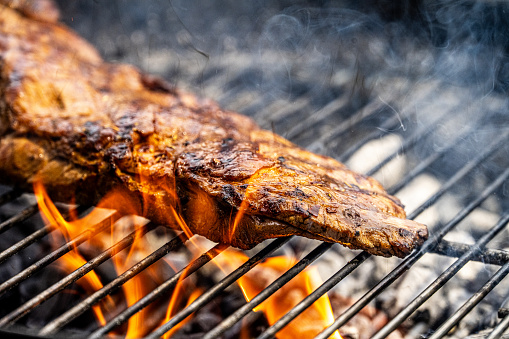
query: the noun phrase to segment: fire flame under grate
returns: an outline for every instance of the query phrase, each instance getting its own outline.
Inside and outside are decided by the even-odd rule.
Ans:
[[[181,65],[169,75],[200,74],[197,78],[182,81],[203,90],[204,95],[215,98],[225,107],[240,111],[305,148],[332,156],[353,168],[380,180],[390,193],[400,197],[407,206],[408,218],[425,222],[429,226],[430,239],[419,249],[403,260],[376,258],[364,252],[351,251],[332,244],[286,238],[265,242],[250,252],[250,258],[213,284],[192,302],[146,336],[150,338],[160,337],[200,310],[215,302],[241,278],[266,259],[288,247],[300,249],[297,262],[247,303],[241,303],[200,338],[227,337],[231,328],[253,315],[253,310],[310,265],[327,266],[325,282],[272,325],[266,326],[256,334],[260,338],[271,338],[323,295],[335,291],[342,292],[350,279],[362,284],[350,306],[335,315],[335,321],[316,337],[326,338],[355,318],[369,305],[393,308],[387,311],[389,319],[373,337],[382,339],[406,324],[406,337],[440,338],[446,336],[465,337],[460,327],[470,315],[476,318],[476,326],[466,328],[472,338],[499,338],[509,326],[506,287],[503,280],[509,272],[509,252],[505,250],[509,219],[509,207],[506,202],[509,167],[506,147],[509,137],[506,100],[493,92],[477,107],[470,88],[442,82],[432,78],[409,83],[408,78],[385,74],[379,78],[390,88],[380,95],[375,88],[361,104],[355,105],[349,81],[352,77],[348,70],[338,70],[329,80],[334,95],[325,95],[326,100],[313,102],[318,90],[313,87],[294,88],[291,96],[283,99],[268,91],[258,94],[246,80],[258,75],[249,64],[251,56],[236,52],[218,61],[211,60],[206,73],[197,72],[194,66]],[[115,211],[108,212],[98,224],[55,249],[48,246],[46,240],[55,230],[48,225],[41,225],[34,197],[12,188],[4,188],[1,196],[0,301],[11,304],[14,295],[23,294],[9,311],[0,314],[0,332],[10,331],[41,336],[75,333],[73,324],[89,314],[91,309],[151,266],[164,260],[165,256],[185,249],[189,242],[183,234],[177,234],[123,273],[110,278],[102,288],[88,295],[79,295],[73,304],[59,306],[58,311],[48,311],[53,300],[71,289],[75,282],[93,270],[98,270],[122,250],[128,250],[135,240],[134,231],[106,250],[93,256],[80,268],[55,280],[47,279],[55,262],[75,247],[84,245],[90,236],[110,227],[119,219]],[[219,243],[189,263],[132,305],[123,309],[102,325],[96,323],[77,332],[80,337],[99,338],[111,334],[142,310],[162,299],[166,300],[181,279],[199,274],[227,248]],[[445,306],[432,300],[443,297],[450,284],[472,285],[451,304]],[[150,221],[135,232],[145,237],[160,229]],[[479,308],[485,302],[498,317],[481,320]],[[50,319],[43,324],[29,321],[37,312],[50,314]],[[430,304],[430,309],[441,309],[438,317],[420,312]],[[348,257],[342,265],[326,257]],[[38,280],[39,290],[30,291],[34,280]],[[86,214],[87,208],[77,207],[77,215]],[[419,275],[427,265],[432,267],[423,277]],[[304,79],[311,79],[308,74],[298,74]],[[384,268],[375,274],[372,267]],[[278,61],[279,54],[269,59]]]
[[[399,263],[393,270],[377,282],[349,308],[337,316],[333,324],[317,337],[326,338],[343,325],[408,271],[424,256],[447,256],[458,258],[403,308],[376,334],[374,338],[383,338],[395,329],[450,280],[469,262],[474,261],[499,267],[476,292],[446,319],[429,337],[436,338],[444,336],[488,294],[509,272],[509,252],[485,247],[490,241],[504,230],[509,221],[508,210],[500,212],[500,219],[472,244],[448,241],[443,238],[509,181],[509,167],[500,166],[500,171],[484,189],[472,196],[448,222],[438,225],[430,225],[430,238],[421,248]],[[52,335],[58,333],[68,324],[127,281],[166,255],[182,246],[182,237],[174,238],[96,292],[70,308],[38,330],[40,335]],[[148,338],[159,337],[211,301],[256,265],[292,239],[283,237],[266,244],[244,264],[228,275],[167,322],[149,334]],[[131,245],[135,237],[131,234],[106,251],[93,258],[80,268],[41,292],[0,319],[0,327],[7,329],[56,294],[60,293],[75,281],[107,260],[120,250]],[[250,301],[238,309],[205,335],[206,339],[218,337],[251,312],[258,305],[321,256],[331,250],[332,244],[320,243],[290,269]],[[484,150],[466,162],[442,184],[438,191],[409,213],[409,218],[415,218],[436,204],[457,185],[466,185],[465,181],[488,160],[496,157],[509,137],[508,130],[496,134]],[[191,275],[226,248],[217,244],[208,254],[203,254],[139,301],[123,311],[103,326],[89,333],[89,338],[99,338],[126,321],[137,312],[175,287],[180,275]],[[372,256],[362,251],[337,271],[325,282],[288,313],[262,333],[258,338],[267,338],[274,335],[307,307],[363,265]],[[85,240],[85,236],[80,235],[56,250],[43,256],[0,284],[0,297],[5,297],[10,290],[17,288],[37,272],[42,270]],[[422,160],[388,191],[395,195],[437,160],[455,151],[455,145],[468,134],[470,130],[459,130],[449,144]],[[416,131],[402,143],[396,150],[374,166],[368,173],[372,176],[386,163],[417,145],[447,117],[441,117],[436,121]],[[47,226],[37,230],[0,253],[0,262],[4,263],[30,245],[38,242],[50,233],[51,229]],[[5,233],[38,212],[37,205],[33,204],[0,223],[0,232]],[[501,319],[488,338],[498,338],[509,325],[509,313],[500,303],[500,315]],[[378,130],[351,146],[350,150],[358,150],[369,140],[379,137],[389,132]],[[22,193],[11,189],[1,196],[2,205],[11,203]],[[110,219],[106,218],[95,229],[103,229],[110,226]],[[156,227],[150,223],[143,227],[144,234]],[[363,122],[358,116],[354,116],[349,120]]]

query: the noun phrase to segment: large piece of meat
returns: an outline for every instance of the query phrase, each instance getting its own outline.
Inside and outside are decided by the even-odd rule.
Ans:
[[[171,208],[176,209],[193,232],[213,240],[246,249],[268,238],[295,235],[335,242],[382,256],[405,256],[426,239],[428,231],[424,225],[406,219],[403,207],[397,198],[388,195],[374,179],[352,172],[336,160],[305,151],[279,136],[261,129],[250,118],[223,110],[214,103],[170,87],[163,81],[143,74],[131,66],[104,62],[94,48],[67,28],[56,22],[58,14],[49,1],[2,1],[0,8],[0,182],[31,189],[34,180],[40,180],[53,198],[61,201],[94,204],[110,190],[119,189],[136,201],[144,215],[155,222],[179,228]]]

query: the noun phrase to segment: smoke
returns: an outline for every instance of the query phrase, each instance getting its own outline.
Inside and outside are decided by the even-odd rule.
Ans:
[[[453,85],[475,87],[484,94],[494,91],[507,92],[509,72],[507,44],[508,38],[508,6],[502,2],[442,0],[430,2],[406,1],[396,4],[387,1],[377,2],[324,1],[316,2],[259,1],[246,3],[227,0],[218,0],[205,3],[196,3],[180,0],[167,1],[153,0],[142,3],[117,0],[109,2],[59,2],[64,12],[63,19],[99,47],[107,59],[133,62],[149,70],[153,67],[145,58],[162,50],[172,50],[180,60],[198,59],[204,72],[219,59],[226,57],[233,51],[240,54],[249,53],[252,67],[263,73],[257,82],[247,79],[248,84],[263,86],[262,90],[291,93],[294,80],[307,81],[313,75],[313,81],[321,85],[331,81],[332,74],[339,69],[344,69],[361,78],[375,82],[378,75],[389,72],[393,75],[409,76],[416,79],[435,77]],[[302,75],[302,68],[306,68],[309,74]],[[164,73],[164,67],[154,67]]]
[[[375,131],[392,133],[394,150],[431,124],[436,127],[423,134],[412,151],[405,154],[401,171],[391,170],[387,176],[392,184],[400,179],[397,172],[405,173],[419,161],[454,144],[454,149],[428,167],[426,173],[406,186],[413,197],[425,201],[439,185],[484,150],[494,139],[508,128],[509,54],[509,5],[504,2],[448,0],[423,1],[413,0],[399,1],[272,1],[268,0],[248,1],[218,0],[203,2],[172,0],[122,1],[94,2],[87,0],[71,2],[60,0],[64,21],[76,29],[96,46],[107,60],[134,63],[144,70],[159,74],[171,82],[218,101],[224,106],[252,116],[265,128],[270,128],[305,147],[313,143],[320,152],[339,158],[357,141]],[[498,155],[485,161],[478,171],[450,190],[450,194],[432,209],[434,219],[429,226],[444,224],[454,216],[459,208],[485,188],[508,165],[509,149],[507,145]],[[452,240],[463,239],[457,235],[476,235],[475,229],[485,231],[494,224],[485,214],[495,217],[509,204],[507,183],[484,208],[482,217],[472,217]],[[382,263],[373,261],[373,269],[353,274],[352,295],[365,288],[358,283],[384,276],[391,269],[388,259]],[[342,134],[334,135],[333,131],[360,112],[366,112],[367,118],[353,128],[344,128]],[[419,279],[410,277],[399,286],[413,292]],[[390,140],[385,137],[373,152],[380,159],[386,155],[377,148]],[[453,295],[442,300],[445,304],[459,292],[451,289],[442,293]],[[509,246],[508,237],[500,237],[499,249]],[[456,140],[460,131],[467,130],[468,126],[474,126],[471,132]],[[438,262],[434,260],[427,264],[433,268]],[[419,179],[430,179],[419,185]]]

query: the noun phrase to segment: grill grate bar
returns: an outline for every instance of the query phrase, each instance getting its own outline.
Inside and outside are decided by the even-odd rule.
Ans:
[[[484,247],[492,238],[505,228],[506,225],[509,221],[509,213],[506,213],[500,220],[489,232],[484,234],[469,250],[450,266],[432,283],[414,299],[378,332],[371,339],[379,339],[384,338],[392,332],[405,320],[456,274],[475,254],[478,254],[480,248]],[[443,324],[448,324],[451,318],[445,323]]]
[[[313,152],[320,151],[321,145],[329,142],[336,138],[353,126],[387,107],[393,108],[387,102],[398,101],[403,97],[410,93],[411,89],[409,86],[403,93],[396,94],[397,91],[391,92],[389,98],[382,99],[378,99],[382,102],[376,101],[372,101],[355,114],[350,117],[345,119],[331,131],[322,133],[309,145],[305,148]],[[324,107],[310,115],[298,124],[293,127],[287,132],[286,137],[291,139],[313,127],[324,123],[324,121],[335,113],[346,108],[351,98],[345,95],[330,102]],[[428,87],[423,89],[422,94],[428,95],[434,87]]]
[[[91,237],[99,233],[105,229],[111,226],[111,220],[118,214],[114,211],[91,229],[88,229],[56,250],[50,253],[38,261],[6,281],[0,285],[0,297],[9,290],[28,278],[35,273],[50,264],[84,242]]]
[[[277,326],[277,330],[269,328],[261,337],[264,338],[266,332],[268,336],[269,335],[274,335],[275,333],[286,325],[305,309],[308,307],[322,295],[327,291],[335,285],[333,285],[328,288],[324,290],[320,293],[315,295],[314,294],[318,289],[312,294],[314,300],[311,300],[311,295],[306,298],[278,321],[279,322],[272,326]],[[458,176],[456,181],[454,181],[451,185],[461,179],[464,176]],[[352,264],[348,262],[347,266],[343,267],[337,274],[342,271],[348,266]],[[356,265],[352,270],[354,269],[362,263],[360,262],[356,262]],[[420,206],[428,206],[432,205],[426,203]],[[413,213],[414,216],[411,218],[415,218],[418,214]],[[405,177],[402,181],[406,181]],[[320,289],[324,286],[322,285],[319,289]],[[439,197],[434,198],[438,199]],[[433,199],[434,197],[430,198]],[[340,280],[336,281],[339,282]],[[332,333],[328,334],[331,335]]]
[[[275,323],[259,336],[257,339],[266,339],[273,338],[279,330],[283,328],[306,309],[352,272],[371,256],[366,252],[361,252],[341,269],[337,272],[313,292],[307,296],[297,305],[284,315]]]
[[[71,284],[79,279],[92,270],[124,249],[132,244],[137,236],[142,236],[154,228],[154,224],[150,223],[132,232],[114,245],[86,263],[82,266],[66,276],[58,282],[54,284],[30,300],[24,303],[19,307],[1,319],[0,320],[0,327],[13,325],[13,323],[31,311],[36,307],[50,298]]]
[[[485,264],[497,265],[502,266],[509,261],[509,252],[504,250],[488,249],[484,249],[469,259],[472,261],[476,261],[481,262]],[[459,257],[463,255],[470,250],[473,245],[469,245],[461,243],[453,242],[442,239],[438,245],[430,251],[433,253],[438,254],[450,257]]]
[[[423,245],[419,250],[411,254],[399,265],[381,280],[369,291],[365,294],[355,303],[344,312],[335,320],[333,324],[319,334],[316,339],[325,339],[332,335],[335,331],[341,327],[384,290],[412,266],[418,260],[425,254],[434,248],[447,233],[466,217],[486,199],[498,188],[502,185],[509,176],[509,169],[508,169],[480,193],[475,200],[471,202],[465,207],[443,227],[436,227],[436,233],[431,233],[432,235]]]
[[[366,175],[371,176],[377,172],[388,163],[399,155],[399,154],[404,153],[409,149],[417,144],[417,142],[424,138],[434,131],[437,125],[441,122],[443,123],[453,118],[457,114],[451,114],[451,112],[446,111],[445,113],[439,116],[430,123],[425,127],[410,136],[402,143],[398,149],[379,162],[371,169],[367,171]],[[459,109],[455,112],[461,112]]]
[[[272,338],[280,330],[289,323],[322,296],[360,265],[371,256],[366,252],[362,252],[336,273],[323,284],[304,299],[264,332],[256,339],[265,339]],[[488,264],[503,265],[509,261],[509,252],[505,251],[486,249],[484,250],[478,249],[470,259]],[[431,252],[448,256],[460,257],[468,251],[473,250],[472,246],[464,244],[451,242],[445,240],[441,240],[437,247],[432,250]]]
[[[454,185],[485,160],[494,153],[500,149],[500,148],[509,136],[509,130],[508,130],[493,141],[482,153],[478,154],[475,158],[471,160],[465,165],[442,185],[438,192],[436,192],[433,196],[411,213],[409,214],[408,219],[413,219],[434,203]],[[501,176],[505,176],[506,171]]]
[[[434,162],[444,155],[450,150],[454,147],[457,146],[458,142],[462,140],[476,130],[478,126],[472,125],[469,127],[464,129],[458,134],[456,138],[436,152],[434,152],[421,161],[420,161],[418,165],[408,172],[402,180],[395,184],[387,190],[389,194],[393,195],[404,187],[413,179],[422,172],[429,166]],[[509,133],[505,135],[509,138]]]
[[[346,105],[348,104],[349,98],[342,96],[330,102],[324,107],[313,113],[309,115],[299,123],[295,125],[286,132],[286,136],[291,139],[302,133],[308,129],[312,127],[322,123],[326,119]],[[360,112],[353,116],[362,116],[362,111],[358,111]]]
[[[176,325],[209,302],[221,293],[225,289],[232,284],[251,269],[262,260],[289,241],[293,236],[280,238],[273,241],[261,250],[242,265],[200,296],[188,306],[176,314],[169,321],[162,325],[149,335],[146,339],[153,339],[158,338],[163,335]]]
[[[313,262],[325,252],[332,247],[333,243],[322,243],[281,276],[264,289],[257,295],[224,320],[217,326],[206,334],[203,338],[208,339],[217,338],[232,326],[239,321],[256,307],[273,294]]]
[[[365,136],[361,138],[354,144],[347,149],[338,156],[338,160],[344,163],[355,153],[363,146],[367,143],[372,140],[380,137],[384,135],[389,131],[393,131],[402,125],[402,119],[409,119],[413,117],[417,114],[416,110],[412,110],[408,115],[403,115],[399,112],[395,111],[393,107],[386,102],[384,102],[388,107],[390,109],[394,111],[396,114],[386,120],[375,130]],[[435,86],[427,86],[421,89],[420,93],[424,94],[424,98],[431,94],[432,90],[436,88]],[[402,111],[406,111],[404,108]]]
[[[38,210],[38,204],[34,204],[18,213],[12,217],[0,223],[0,233],[2,233],[6,231],[19,223],[20,223],[32,216],[36,214]]]
[[[54,231],[56,229],[49,224],[45,224],[41,229],[39,229],[28,236],[0,253],[0,263],[2,263],[9,258],[30,245],[41,239],[48,234]],[[80,206],[77,209],[77,213],[80,214],[84,212],[84,207]],[[62,216],[65,220],[69,216],[69,212],[62,212]]]
[[[384,102],[372,101],[357,113],[346,119],[342,121],[339,125],[329,132],[321,133],[319,137],[305,148],[311,151],[316,151],[320,150],[320,145],[326,144],[330,141],[338,137],[349,129],[362,121],[378,112],[382,111],[388,105]],[[387,101],[392,101],[398,98],[392,97]],[[335,109],[333,112],[338,111]]]
[[[275,111],[266,111],[266,121],[269,123],[264,123],[261,127],[267,128],[272,127],[271,124],[276,121],[281,121],[287,117],[295,114],[307,108],[310,109],[309,104],[309,100],[300,98],[295,101],[292,105],[285,105],[279,109]],[[289,131],[285,131],[285,137],[290,139],[291,130]],[[278,100],[274,102],[279,103]]]
[[[293,105],[287,105],[286,101],[280,99],[276,99],[264,104],[263,108],[259,109],[253,114],[253,118],[257,121],[269,121],[269,126],[271,121],[275,120],[274,116],[275,117],[286,116],[292,114],[296,111],[303,108],[310,103],[308,100],[302,100],[294,102]],[[248,108],[248,110],[253,110],[252,108]],[[296,105],[296,109],[294,109],[294,105]]]
[[[91,339],[96,339],[100,338],[113,329],[127,321],[132,316],[166,293],[176,285],[179,280],[187,277],[203,266],[225,250],[229,246],[222,244],[217,244],[217,245],[205,253],[204,253],[183,269],[170,278],[148,294],[119,314],[119,315],[112,319],[106,324],[91,334],[88,338]]]
[[[41,239],[45,236],[51,232],[55,230],[55,229],[49,226],[46,226],[36,231],[27,237],[5,250],[0,253],[0,263],[2,263],[6,260],[31,244]]]
[[[364,107],[356,114],[346,119],[335,128],[329,132],[321,133],[319,137],[306,148],[312,151],[316,151],[320,150],[320,145],[327,144],[337,138],[344,133],[350,128],[361,122],[364,119],[369,117],[387,108],[393,109],[389,102],[397,101],[406,96],[410,93],[411,89],[412,88],[408,87],[403,92],[397,96],[392,95],[388,98],[383,99],[379,97],[379,101],[372,101]],[[423,88],[421,94],[428,95],[434,87],[428,86]]]
[[[487,281],[485,285],[480,289],[466,302],[444,323],[428,338],[430,339],[434,339],[443,337],[445,335],[462,319],[494,288],[504,279],[509,272],[509,262],[503,266]]]
[[[160,259],[171,251],[181,247],[186,239],[184,234],[179,234],[181,235],[174,238],[140,261],[108,284],[91,295],[49,323],[40,330],[39,335],[50,335],[54,334],[65,325],[76,318],[113,291],[118,288],[133,277]]]
[[[503,334],[509,327],[509,315],[506,315],[497,325],[489,335],[486,339],[493,339],[500,338]]]

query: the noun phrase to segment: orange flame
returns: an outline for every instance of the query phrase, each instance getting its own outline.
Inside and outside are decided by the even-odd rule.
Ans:
[[[316,268],[310,267],[298,275],[281,289],[257,307],[254,311],[263,311],[271,325],[319,286],[321,282]],[[114,256],[112,261],[118,274],[122,273],[151,252],[151,246],[139,231],[139,225],[134,218],[124,220],[131,226],[121,227],[121,222],[113,223],[109,238],[101,237],[90,239],[91,244],[103,250],[116,243],[127,234],[136,229],[135,238],[129,251],[123,251]],[[314,336],[334,321],[332,310],[328,296],[324,295],[277,334],[277,338],[291,338],[297,336],[306,338]],[[48,223],[59,230],[69,241],[94,225],[101,214],[96,208],[85,217],[68,222],[62,216],[48,196],[41,183],[35,182],[34,189],[41,213]],[[263,262],[239,279],[238,283],[247,301],[251,299],[294,264],[295,260],[284,257],[275,257]],[[158,262],[130,280],[122,286],[127,307],[133,305],[164,280],[161,273],[166,268],[159,266],[165,263]],[[114,191],[107,195],[98,206],[117,210],[120,215],[143,215],[147,212],[143,210],[153,202],[149,199],[164,199],[159,196],[143,197],[149,202],[134,201],[121,191]],[[128,319],[126,338],[142,337],[158,324],[164,315],[155,323],[149,324],[152,315],[149,308],[145,308]],[[227,250],[212,260],[224,271],[228,271],[241,265],[249,258],[237,250]],[[195,254],[206,252],[204,247],[192,239],[193,234],[178,211],[178,205],[174,208],[170,207],[169,222],[178,224],[194,246],[192,250]],[[166,322],[178,311],[188,285],[179,279],[166,311]],[[62,258],[62,263],[67,270],[74,270],[84,265],[86,261],[76,247]],[[104,286],[95,272],[91,271],[78,281],[87,291],[94,292]],[[104,326],[106,320],[103,310],[110,312],[107,316],[112,317],[113,304],[112,297],[108,296],[104,303],[93,306],[98,322]],[[248,208],[248,199],[244,199],[231,224],[229,237],[233,238],[238,227]],[[168,197],[178,203],[175,191],[166,185],[157,185],[166,191]],[[187,306],[203,293],[196,287],[187,299]],[[165,335],[164,339],[171,337],[183,324],[191,319],[192,314]],[[341,338],[337,330],[332,337]],[[249,185],[245,195],[251,194]],[[156,206],[163,201],[156,201]]]
[[[316,267],[309,267],[298,275],[273,295],[253,310],[264,312],[270,325],[274,324],[278,319],[289,311],[323,283],[320,278]],[[292,339],[296,336],[307,338],[312,338],[334,322],[334,318],[330,301],[326,293],[285,327],[277,334],[278,338],[288,338]],[[238,280],[238,284],[242,291],[246,300],[249,301],[263,290],[274,280],[295,264],[295,260],[287,257],[273,257],[260,264]],[[251,184],[257,174],[255,174],[249,178],[244,198],[230,228],[230,240],[232,239],[238,226],[245,215],[248,208],[248,196],[256,191]],[[245,262],[249,258],[237,251],[228,251],[229,255],[225,254],[215,261],[219,267],[230,265],[237,260],[237,267],[240,261]],[[335,331],[331,338],[341,339],[339,331]]]
[[[262,311],[265,315],[269,324],[273,324],[323,283],[315,266],[311,266],[302,272],[254,309],[254,311]],[[277,334],[277,338],[284,339],[288,338],[292,339],[296,337],[303,338],[312,338],[334,322],[334,318],[330,301],[326,293],[316,301]],[[238,280],[238,284],[242,291],[246,300],[249,301],[295,264],[296,260],[288,257],[281,256],[269,258],[258,265]],[[216,263],[220,266],[234,268],[249,259],[244,254],[230,249],[217,258]],[[340,334],[337,330],[330,338],[341,339]]]
[[[264,312],[270,325],[276,322],[280,317],[288,312],[323,283],[316,268],[311,266],[299,274],[274,294],[258,306],[255,310]],[[294,338],[297,336],[301,338],[313,338],[325,328],[334,322],[334,318],[331,305],[326,293],[307,309],[280,331],[277,335],[278,338]],[[271,280],[265,281],[260,278],[267,270],[272,279],[282,274],[295,264],[295,260],[287,257],[273,257],[260,264],[252,271],[239,279],[239,283],[247,300],[250,300],[270,284]],[[331,337],[334,338],[341,338],[337,330]]]
[[[140,231],[141,227],[136,227],[135,236],[132,244],[129,250],[126,254],[113,256],[113,264],[118,275],[120,275],[132,266],[137,261],[135,257],[139,254],[145,257],[148,253],[143,245],[142,236]],[[122,286],[127,305],[128,307],[134,304],[146,294],[144,287],[143,274],[139,274],[126,282]],[[135,338],[142,337],[147,331],[144,320],[147,310],[146,308],[130,317],[127,324],[126,338]],[[115,243],[125,236],[130,230],[130,228],[124,230],[117,226],[111,233],[112,243]],[[135,220],[131,219],[132,223],[136,226]]]
[[[91,213],[81,220],[77,220],[72,222],[67,222],[63,217],[51,200],[43,186],[40,182],[34,182],[34,190],[35,194],[41,214],[46,223],[59,230],[68,241],[74,238],[84,231],[89,225],[93,225],[97,224],[89,222],[97,219],[97,213]],[[81,255],[75,246],[70,252],[60,258],[58,261],[65,269],[71,272],[83,266],[87,262]],[[97,275],[94,271],[91,271],[78,280],[78,284],[81,284],[84,289],[88,291],[93,292],[103,287],[102,283]],[[98,321],[103,326],[106,322],[101,307],[95,304],[92,308]],[[105,300],[109,308],[113,303],[111,297]]]
[[[193,318],[193,314],[191,314],[188,316],[177,325],[163,335],[163,339],[169,339],[174,334],[185,324]],[[175,303],[176,301],[173,296],[178,295],[174,292],[171,300],[167,311],[165,320],[162,322],[164,323],[170,320],[172,316],[176,314],[177,309]],[[188,306],[202,294],[203,294],[203,289],[197,288],[192,291],[185,306],[186,307]]]

